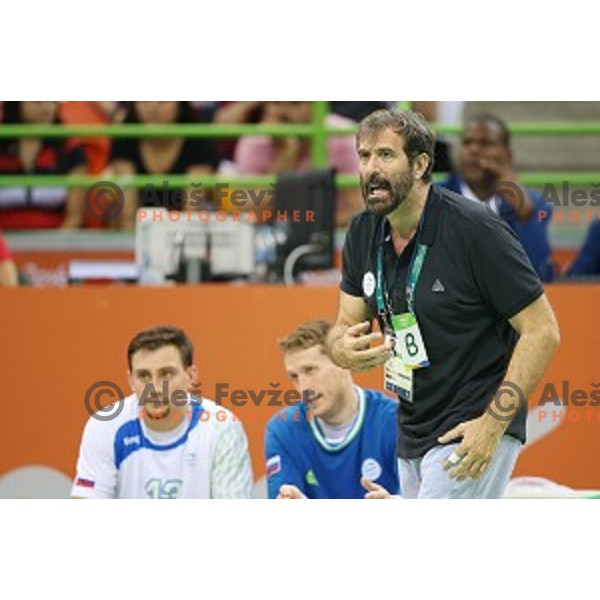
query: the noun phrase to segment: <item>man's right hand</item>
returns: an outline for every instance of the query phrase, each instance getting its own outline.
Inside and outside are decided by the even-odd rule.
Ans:
[[[388,492],[385,488],[373,482],[365,477],[361,477],[361,483],[362,487],[368,492],[365,495],[365,499],[391,499],[395,497]]]
[[[341,366],[354,372],[366,372],[385,364],[393,355],[393,348],[391,342],[387,341],[372,348],[371,344],[383,341],[383,335],[379,333],[369,333],[372,325],[368,320],[357,324],[346,329],[345,333],[332,344],[332,352],[335,362]]]

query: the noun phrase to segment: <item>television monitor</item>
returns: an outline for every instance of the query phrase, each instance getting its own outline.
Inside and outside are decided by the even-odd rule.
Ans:
[[[279,176],[275,187],[272,223],[278,246],[278,266],[284,273],[284,278],[295,277],[302,271],[331,269],[334,265],[336,192],[335,173],[333,169],[283,173]],[[283,220],[282,215],[288,217]]]
[[[252,277],[255,269],[254,224],[236,221],[229,215],[225,218],[217,218],[216,213],[203,213],[206,219],[202,220],[197,213],[175,213],[166,209],[141,209],[136,220],[136,261],[142,283],[163,283],[169,279],[181,280],[193,283],[204,281],[227,280]]]

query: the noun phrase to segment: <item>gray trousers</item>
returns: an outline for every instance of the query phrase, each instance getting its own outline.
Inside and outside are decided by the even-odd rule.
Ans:
[[[509,436],[504,436],[493,459],[485,473],[479,480],[467,479],[460,483],[449,478],[448,473],[442,469],[446,460],[459,444],[450,444],[433,448],[421,458],[407,460],[399,459],[402,498],[409,499],[490,499],[502,498],[518,458],[522,445],[521,441]]]

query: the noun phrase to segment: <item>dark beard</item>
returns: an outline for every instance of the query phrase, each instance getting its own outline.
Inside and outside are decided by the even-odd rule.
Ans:
[[[361,189],[366,210],[372,214],[377,216],[384,217],[394,212],[406,199],[413,187],[415,180],[412,172],[404,172],[391,181],[382,177],[377,176],[373,176],[366,182],[361,182]],[[373,202],[369,200],[369,187],[374,183],[381,185],[390,192],[390,198],[388,202]]]

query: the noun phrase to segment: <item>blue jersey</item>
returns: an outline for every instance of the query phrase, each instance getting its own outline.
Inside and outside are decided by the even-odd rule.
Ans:
[[[305,496],[312,499],[363,499],[366,493],[359,480],[364,476],[387,489],[391,494],[399,494],[400,490],[397,460],[397,402],[378,392],[356,388],[360,398],[358,419],[343,443],[335,446],[327,444],[316,420],[309,415],[305,404],[287,408],[271,418],[267,426],[266,441],[267,474],[269,498],[276,498],[282,484],[293,485],[300,489]]]
[[[572,266],[569,268],[568,275],[573,276],[596,275],[600,274],[600,221],[591,224],[585,242]]]
[[[525,221],[520,221],[516,218],[514,210],[506,200],[502,199],[499,205],[499,216],[507,222],[517,235],[535,271],[543,282],[548,282],[553,279],[552,252],[549,240],[548,227],[552,219],[553,205],[545,201],[537,190],[527,188],[528,193],[534,205],[534,215]],[[449,179],[439,185],[460,195],[463,193],[462,187],[464,180],[458,175],[454,175]]]

